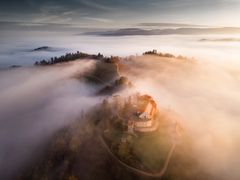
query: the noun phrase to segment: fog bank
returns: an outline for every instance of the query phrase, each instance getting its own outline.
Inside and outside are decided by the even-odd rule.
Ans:
[[[0,71],[0,128],[0,142],[1,146],[0,151],[0,178],[10,178],[19,168],[24,166],[29,160],[36,155],[39,145],[49,138],[49,136],[61,128],[80,117],[81,113],[97,103],[99,99],[91,95],[96,91],[94,89],[78,79],[74,78],[75,76],[79,76],[94,67],[94,61],[81,61],[67,64],[48,67],[43,67],[21,68],[4,71]]]
[[[239,122],[240,113],[239,109],[240,105],[240,69],[229,62],[224,64],[209,62],[189,62],[181,60],[169,59],[151,56],[145,56],[134,59],[126,64],[131,68],[128,75],[135,84],[137,89],[141,92],[151,94],[155,99],[160,107],[169,108],[177,112],[181,117],[180,121],[184,128],[184,131],[193,138],[193,147],[195,155],[201,167],[218,179],[240,179],[239,169],[240,163],[239,153],[240,147],[240,120]]]

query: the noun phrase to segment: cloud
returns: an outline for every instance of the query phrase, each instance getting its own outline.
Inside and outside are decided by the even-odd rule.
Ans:
[[[67,23],[72,21],[72,18],[70,17],[63,17],[55,15],[46,15],[48,16],[43,15],[43,16],[39,18],[40,17],[33,19],[33,21],[31,22],[36,23],[51,23],[53,22],[59,24]]]
[[[114,22],[112,20],[103,18],[91,17],[85,17],[83,18],[87,20],[94,21],[104,23],[109,23]]]
[[[96,104],[100,100],[93,96],[95,89],[74,77],[80,75],[94,67],[94,61],[82,61],[80,62],[72,63],[53,67],[39,68],[21,68],[12,70],[0,71],[0,112],[1,116],[0,121],[0,141],[1,145],[0,152],[0,177],[6,179],[10,178],[22,167],[41,151],[39,148],[53,133],[72,122],[80,117],[82,111],[86,110]]]
[[[64,7],[64,6],[53,3],[47,3],[40,7],[40,13],[37,13],[34,17],[33,15],[32,22],[35,23],[53,23],[51,22],[58,23],[67,23],[72,21],[72,17],[75,13],[75,11],[73,10],[68,10],[68,8]]]
[[[212,179],[229,179],[236,180],[240,178],[240,174],[239,170],[240,162],[239,154],[240,146],[239,137],[240,139],[240,133],[239,129],[240,125],[239,119],[240,113],[239,109],[240,103],[240,97],[239,93],[240,85],[239,83],[240,79],[239,66],[236,66],[230,62],[226,63],[200,62],[193,63],[176,59],[169,59],[150,56],[138,57],[126,63],[129,67],[130,71],[127,75],[135,84],[136,89],[142,93],[150,94],[157,102],[159,108],[169,108],[177,112],[180,116],[179,120],[182,125],[187,136],[191,137],[193,141],[191,146],[186,149],[192,149],[193,157],[197,160],[199,167],[212,176]],[[191,169],[185,169],[190,173]],[[197,173],[200,169],[194,169]],[[176,159],[171,160],[176,162]]]
[[[234,0],[227,2],[224,0],[204,0],[200,1],[178,0],[171,0],[167,1],[163,0],[158,1],[154,0],[150,0],[146,1],[142,0],[135,0],[131,1],[121,0],[99,0],[101,1],[93,0],[88,1],[86,0],[71,0],[67,1],[61,0],[41,0],[43,1],[29,0],[20,1],[15,0],[3,1],[2,0],[0,8],[0,20],[17,21],[31,21],[32,17],[36,17],[41,12],[43,8],[48,9],[49,6],[51,12],[46,13],[47,16],[56,15],[62,12],[58,10],[61,9],[66,12],[73,11],[77,12],[73,14],[67,14],[76,22],[82,22],[81,14],[86,13],[90,17],[106,18],[110,17],[115,20],[121,21],[127,23],[131,22],[132,23],[144,21],[149,22],[153,21],[172,22],[183,22],[192,23],[197,21],[200,23],[222,23],[215,18],[218,17],[225,22],[223,23],[240,24],[233,18],[235,17],[234,13],[238,13],[240,3]]]
[[[76,0],[82,4],[94,9],[97,9],[106,11],[113,10],[113,8],[108,6],[104,5],[103,4],[98,2],[98,3],[94,1],[90,0],[82,0],[78,1],[80,0]]]

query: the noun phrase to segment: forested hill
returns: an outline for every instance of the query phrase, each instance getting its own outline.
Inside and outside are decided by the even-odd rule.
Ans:
[[[119,57],[115,56],[108,57],[104,57],[102,54],[98,53],[97,55],[95,54],[89,54],[77,51],[76,53],[66,53],[66,54],[59,57],[53,57],[48,60],[44,59],[40,61],[36,61],[35,64],[36,65],[43,65],[41,66],[57,64],[62,63],[73,61],[81,59],[91,59],[100,60],[111,63],[118,61]]]

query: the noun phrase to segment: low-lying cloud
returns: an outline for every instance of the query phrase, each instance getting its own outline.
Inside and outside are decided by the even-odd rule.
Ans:
[[[56,131],[80,117],[82,111],[85,111],[97,103],[99,99],[93,96],[95,90],[82,81],[73,77],[79,77],[85,72],[94,67],[94,61],[80,61],[72,63],[50,67],[28,68],[22,68],[5,71],[0,71],[0,128],[0,142],[1,146],[0,151],[0,177],[5,178],[9,178],[29,161],[37,152],[39,145],[49,138]]]
[[[135,84],[137,89],[141,92],[150,94],[155,98],[160,107],[169,108],[177,112],[182,117],[181,122],[185,130],[193,139],[194,150],[195,156],[199,163],[205,170],[213,175],[217,179],[240,179],[239,169],[240,163],[239,153],[240,147],[240,135],[239,131],[240,123],[239,119],[240,115],[239,106],[240,108],[240,97],[239,93],[240,87],[240,75],[239,67],[233,66],[230,61],[224,64],[217,63],[195,62],[195,63],[179,60],[173,60],[150,56],[137,58],[127,64],[131,67],[131,71],[128,75]]]
[[[125,62],[129,69],[126,74],[120,74],[127,76],[133,83],[138,91],[149,94],[157,101],[159,107],[169,108],[177,112],[181,117],[180,121],[186,133],[192,137],[193,142],[194,155],[201,167],[211,174],[216,179],[239,179],[240,175],[239,171],[240,161],[238,154],[240,147],[240,123],[239,119],[240,115],[240,97],[239,93],[240,87],[240,70],[238,66],[234,66],[231,62],[218,63],[214,62],[192,62],[184,60],[168,59],[162,57],[146,56],[142,56]],[[76,62],[48,67],[28,68],[22,68],[5,71],[0,71],[0,141],[1,145],[0,152],[0,177],[10,178],[16,171],[30,160],[41,143],[47,140],[51,134],[80,117],[82,111],[87,110],[99,102],[99,98],[93,95],[96,91],[96,87],[92,87],[79,79],[74,78],[80,76],[94,67],[94,61],[78,61]]]

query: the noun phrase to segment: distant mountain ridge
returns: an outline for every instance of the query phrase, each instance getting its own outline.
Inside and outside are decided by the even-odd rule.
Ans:
[[[209,39],[206,38],[198,40],[203,42],[205,41],[208,42],[239,42],[240,40],[240,38],[225,38],[213,39]]]
[[[192,35],[211,34],[240,34],[240,28],[236,27],[224,27],[220,28],[177,28],[157,29],[150,29],[150,30],[138,28],[128,28],[112,30],[105,31],[101,31],[89,32],[83,34],[88,35],[108,36],[129,36],[142,35],[146,36],[151,35]]]
[[[149,22],[151,23],[147,22],[149,23],[139,23],[138,26],[142,26],[151,27],[151,26],[158,27],[179,27],[177,28],[183,27],[181,28],[186,27],[208,27],[210,26],[202,25],[191,24],[179,23],[163,23],[159,22],[161,23],[157,23],[151,22],[153,23]]]
[[[49,51],[54,49],[48,46],[42,46],[34,49],[32,50],[34,51]]]

